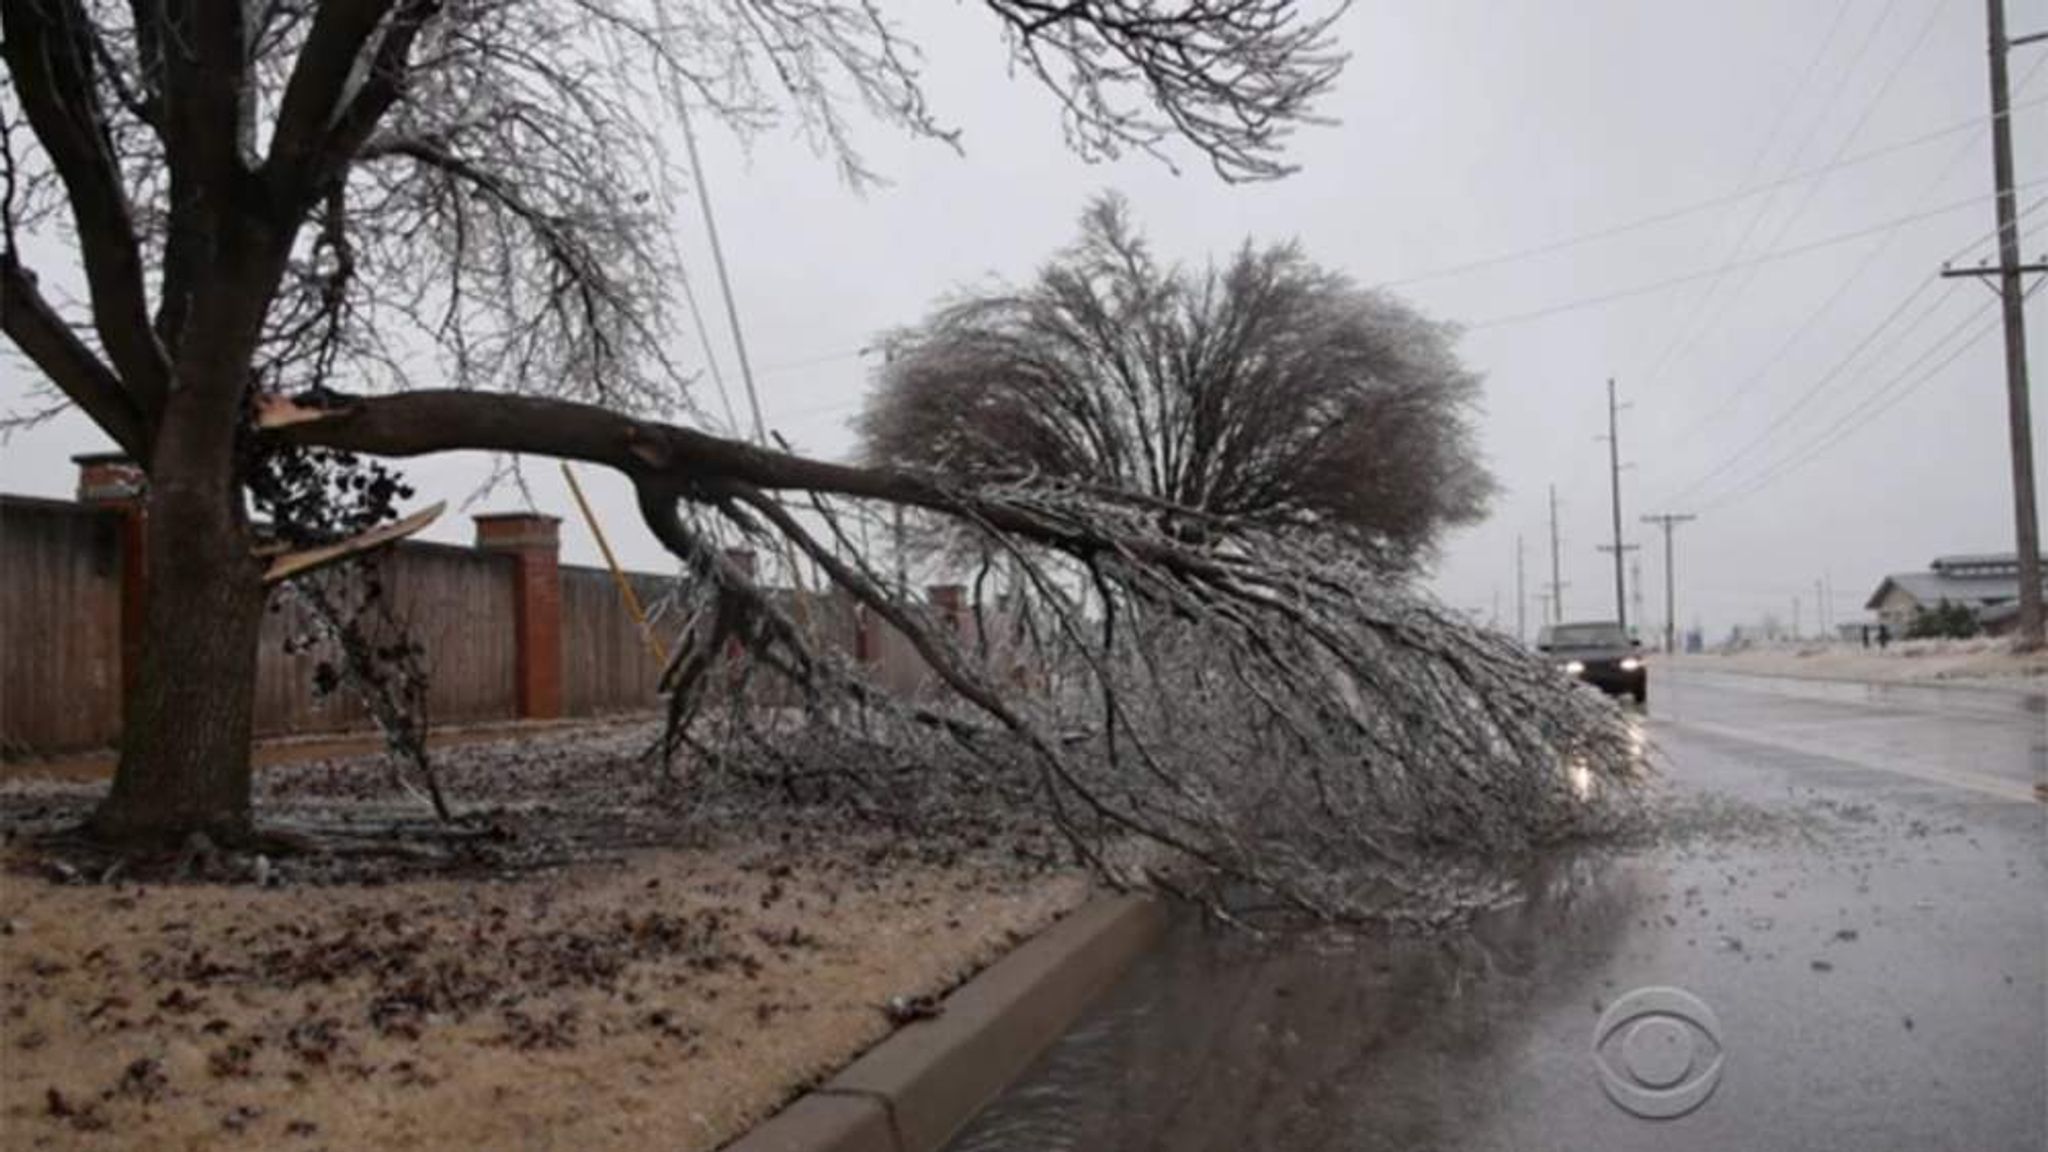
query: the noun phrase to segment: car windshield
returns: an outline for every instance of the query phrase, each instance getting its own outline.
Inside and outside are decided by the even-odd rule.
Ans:
[[[1628,642],[1625,634],[1618,625],[1610,623],[1558,625],[1553,631],[1550,642],[1553,647],[1603,647],[1626,646]]]

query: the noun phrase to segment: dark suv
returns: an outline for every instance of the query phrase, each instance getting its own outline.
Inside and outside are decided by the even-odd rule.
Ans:
[[[1539,634],[1537,649],[1552,659],[1560,670],[1611,695],[1631,695],[1638,704],[1645,703],[1647,695],[1647,671],[1640,654],[1640,641],[1631,639],[1619,624],[1609,621],[1565,623],[1544,627]]]

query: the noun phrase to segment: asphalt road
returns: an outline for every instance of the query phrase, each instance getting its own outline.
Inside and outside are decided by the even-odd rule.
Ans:
[[[1188,921],[953,1145],[959,1152],[1172,1149],[1290,1152],[1404,1150],[1796,1150],[1997,1152],[2048,1149],[2048,831],[2032,785],[2048,780],[2048,697],[2007,692],[1888,688],[1701,675],[1656,680],[1647,728],[1663,757],[1673,817],[1653,844],[1559,857],[1531,879],[1528,899],[1451,938],[1427,940],[1321,934],[1263,943]],[[1694,999],[1630,995],[1641,988],[1678,988]]]

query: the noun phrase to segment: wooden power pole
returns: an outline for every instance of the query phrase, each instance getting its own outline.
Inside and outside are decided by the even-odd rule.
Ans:
[[[2025,339],[2023,274],[2048,271],[2048,263],[2022,264],[2015,198],[2007,56],[2011,47],[2048,40],[2048,31],[2010,39],[2006,35],[2003,0],[1987,0],[1992,133],[1999,260],[1996,268],[1943,271],[1942,276],[1996,276],[2002,301],[2010,447],[2019,583],[2018,645],[2024,650],[2039,649],[2045,644],[2040,552]]]
[[[1673,533],[1676,526],[1697,519],[1694,514],[1668,513],[1642,516],[1642,522],[1660,524],[1664,533],[1664,569],[1666,588],[1666,608],[1665,649],[1667,653],[1676,653],[1675,573],[1674,562]]]
[[[1611,545],[1600,545],[1600,551],[1612,551],[1614,558],[1615,607],[1617,623],[1625,634],[1629,628],[1626,598],[1625,553],[1635,550],[1635,546],[1624,544],[1622,536],[1622,518],[1619,480],[1621,468],[1618,435],[1618,406],[1614,379],[1607,380],[1609,432],[1606,437],[1610,451],[1611,502],[1613,536]]]
[[[1549,603],[1549,619],[1551,623],[1561,623],[1563,618],[1561,593],[1564,584],[1561,578],[1561,559],[1556,490],[1553,483],[1549,488],[1551,574]]]
[[[1519,534],[1516,539],[1515,596],[1516,637],[1519,643],[1526,643],[1526,603],[1524,561],[1524,539]]]

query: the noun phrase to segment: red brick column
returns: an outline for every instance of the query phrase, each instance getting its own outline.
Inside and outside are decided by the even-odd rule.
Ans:
[[[877,645],[874,633],[875,623],[866,605],[861,603],[856,603],[852,606],[854,659],[859,666],[864,667],[874,664],[878,659]]]
[[[730,547],[723,550],[724,559],[751,584],[758,581],[756,556],[752,548]],[[739,666],[744,656],[744,642],[735,636],[726,642],[725,660],[728,666],[728,679],[736,681],[739,673]]]
[[[505,513],[474,516],[478,549],[512,556],[516,564],[514,584],[517,704],[521,718],[554,719],[563,714],[563,683],[561,583],[559,568],[559,518],[535,513]]]
[[[146,550],[146,473],[134,460],[121,453],[80,454],[72,458],[79,468],[77,495],[79,503],[116,510],[120,516],[117,535],[121,569],[120,615],[122,695],[123,702],[140,669],[147,581]]]
[[[942,584],[928,587],[927,594],[930,602],[936,610],[944,629],[949,632],[955,641],[964,644],[969,640],[968,631],[969,616],[966,605],[966,587],[960,584]]]

